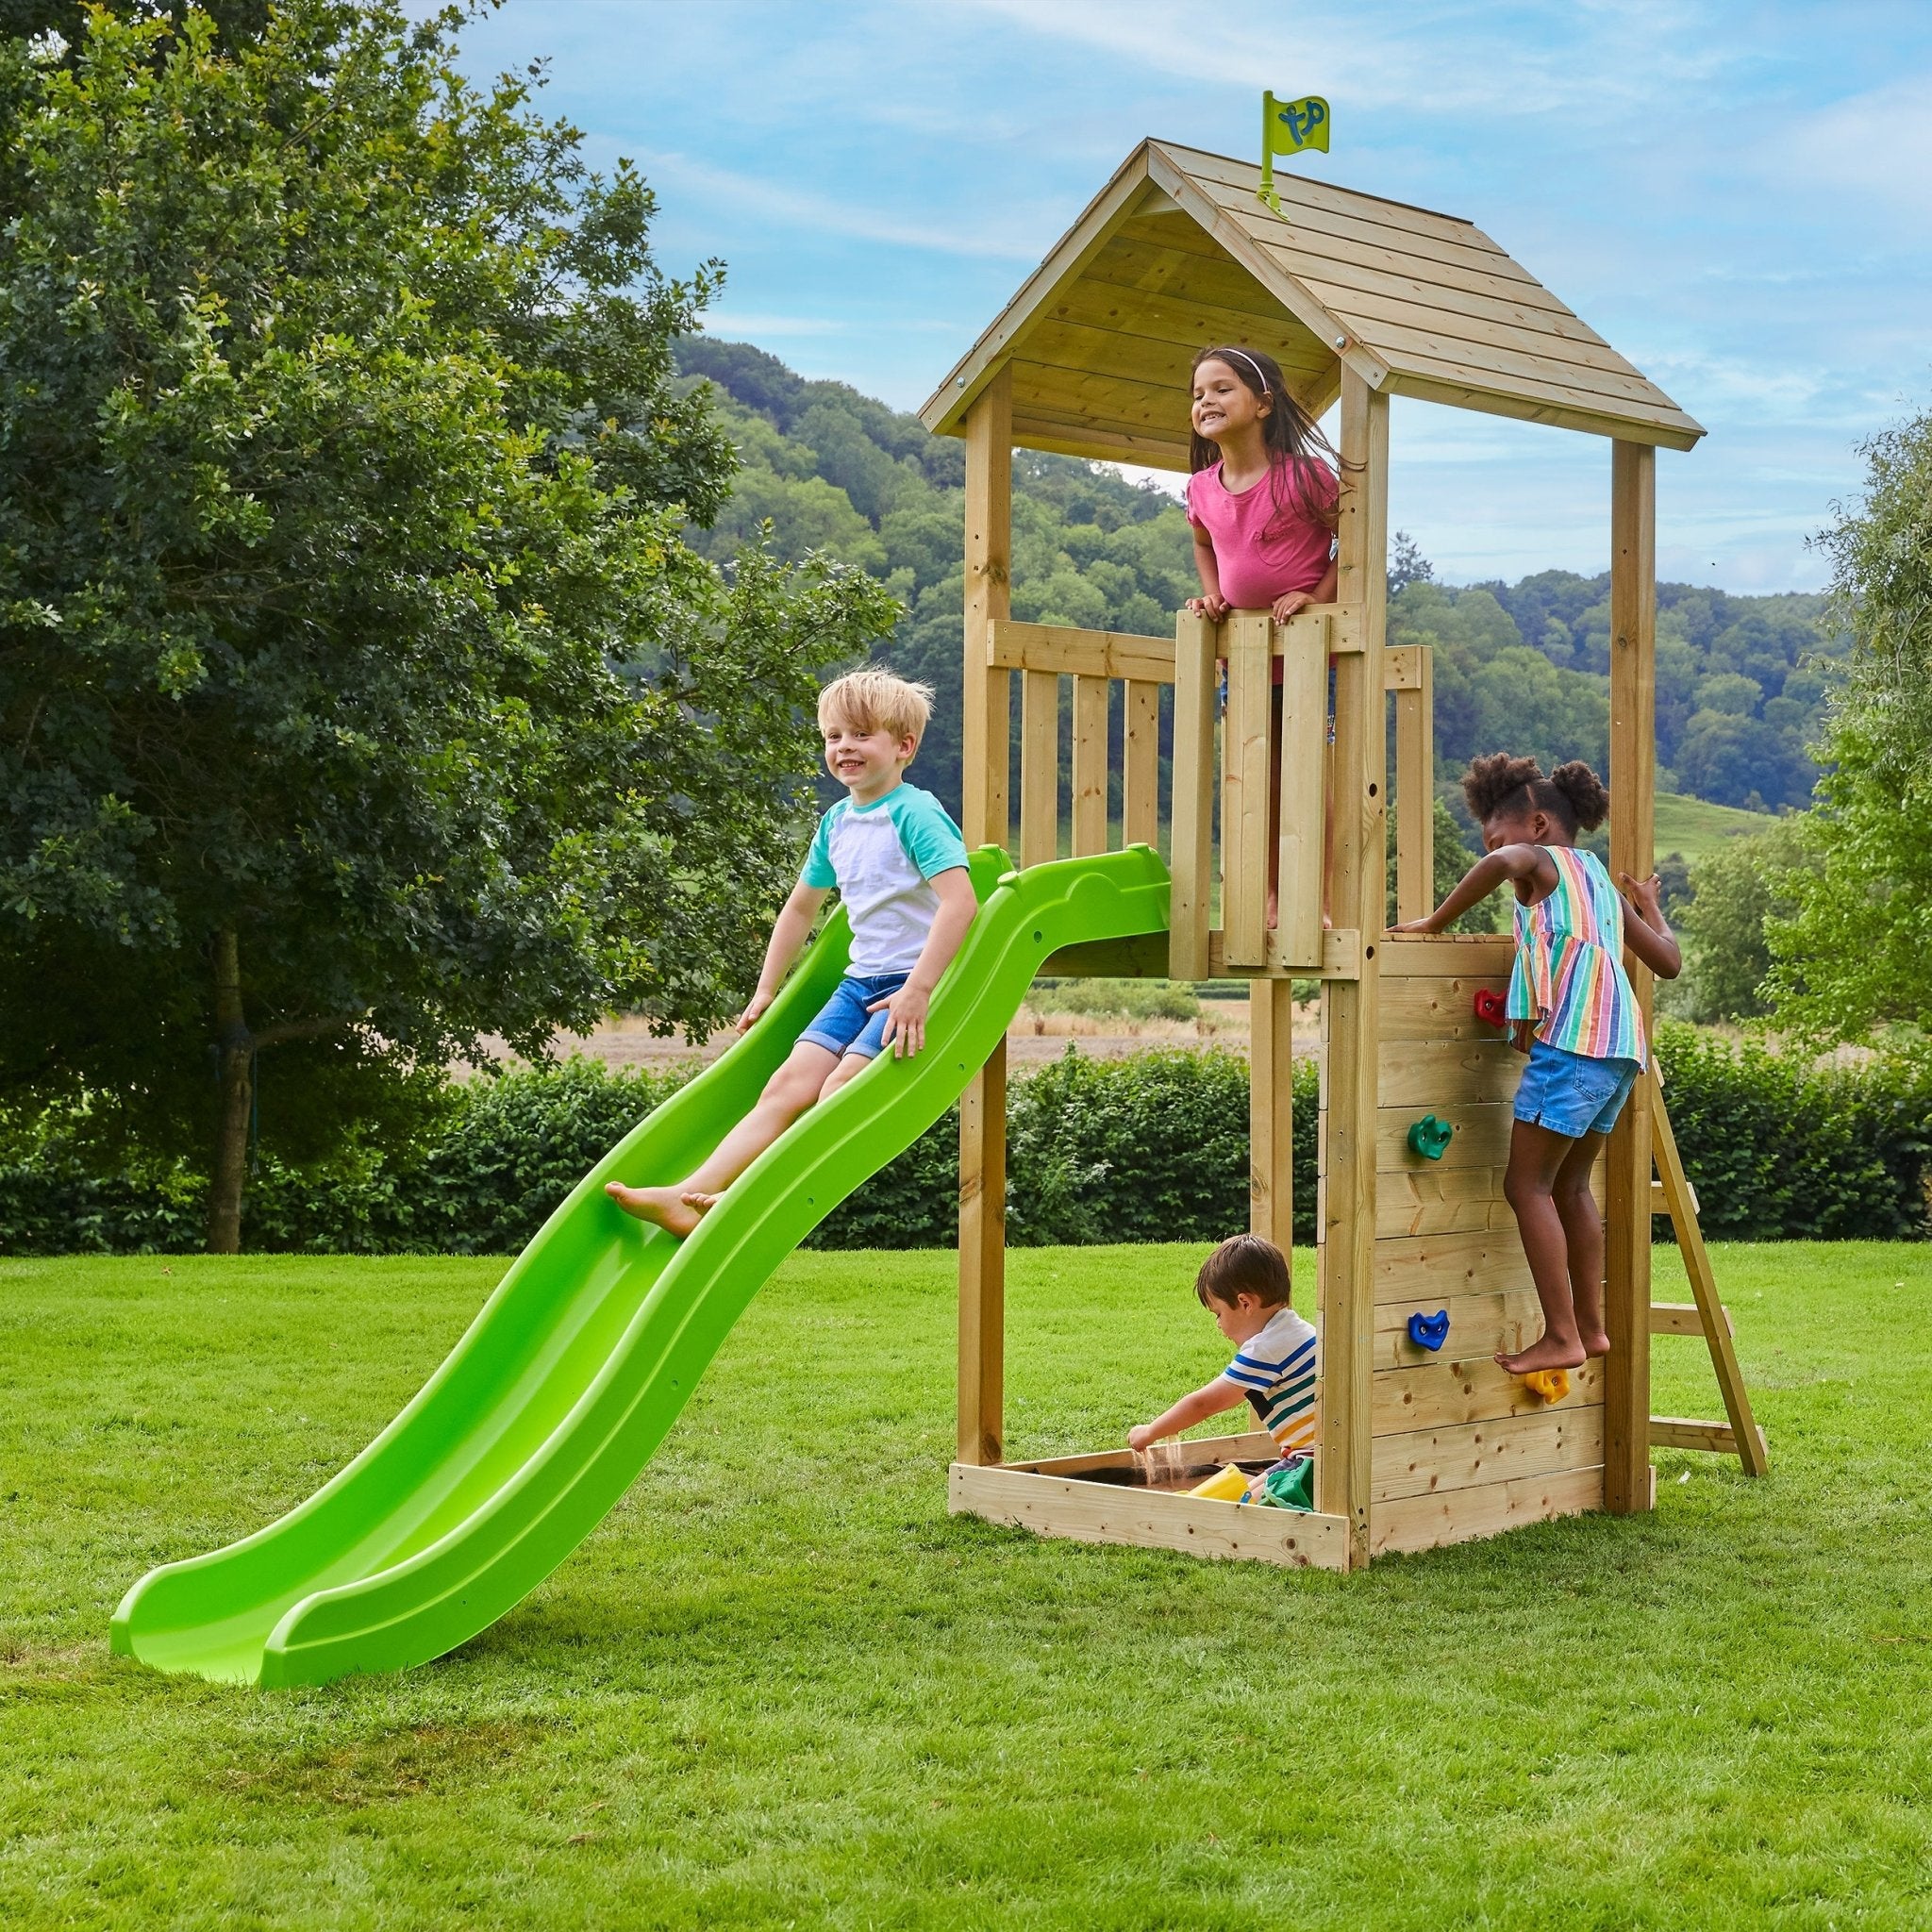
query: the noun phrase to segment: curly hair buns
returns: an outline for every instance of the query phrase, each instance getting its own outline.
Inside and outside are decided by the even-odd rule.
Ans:
[[[1582,760],[1571,760],[1557,767],[1549,776],[1547,784],[1567,799],[1575,826],[1587,831],[1593,830],[1603,823],[1609,809],[1609,795],[1600,777]]]
[[[1471,761],[1463,779],[1464,795],[1472,815],[1480,825],[1500,815],[1524,815],[1539,809],[1558,823],[1572,839],[1580,831],[1595,830],[1608,814],[1609,793],[1597,774],[1581,760],[1567,761],[1546,776],[1534,758],[1498,752]]]
[[[1501,752],[1473,759],[1462,779],[1465,801],[1478,826],[1512,804],[1517,794],[1543,779],[1541,771],[1534,757],[1519,757]]]

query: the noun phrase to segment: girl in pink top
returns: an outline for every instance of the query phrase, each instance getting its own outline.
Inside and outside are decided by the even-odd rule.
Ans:
[[[1338,454],[1289,392],[1279,364],[1265,353],[1229,347],[1203,349],[1193,364],[1188,512],[1203,594],[1189,606],[1218,624],[1233,609],[1268,609],[1278,624],[1308,605],[1333,601],[1338,580],[1333,541],[1339,498]],[[1271,755],[1267,924],[1276,925],[1280,766]],[[1282,660],[1272,662],[1276,699],[1272,736],[1279,744]],[[1324,811],[1324,880],[1333,831]]]
[[[1186,495],[1203,595],[1190,606],[1218,623],[1232,609],[1269,609],[1278,623],[1308,605],[1333,600],[1336,585],[1333,537],[1337,517],[1338,485],[1334,449],[1288,391],[1275,359],[1258,351],[1210,347],[1198,355],[1193,365],[1190,479]]]

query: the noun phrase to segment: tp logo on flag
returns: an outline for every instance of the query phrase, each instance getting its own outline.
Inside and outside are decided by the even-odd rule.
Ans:
[[[1273,161],[1275,155],[1291,156],[1312,148],[1329,151],[1330,107],[1324,97],[1309,96],[1288,102],[1278,102],[1271,92],[1264,92],[1264,131],[1260,183],[1257,197],[1278,215],[1281,209],[1274,185]]]

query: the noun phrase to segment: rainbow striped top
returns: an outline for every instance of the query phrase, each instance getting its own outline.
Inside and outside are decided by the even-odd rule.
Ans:
[[[1623,903],[1604,865],[1594,855],[1566,846],[1543,846],[1557,867],[1557,885],[1548,896],[1532,906],[1515,905],[1515,958],[1506,1008],[1510,1019],[1534,1019],[1536,1035],[1552,1046],[1591,1058],[1632,1060],[1641,1068],[1647,1060],[1640,1006],[1622,961],[1624,920]]]

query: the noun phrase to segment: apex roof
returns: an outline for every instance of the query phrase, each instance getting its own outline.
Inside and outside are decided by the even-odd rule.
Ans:
[[[1014,441],[1028,448],[1182,470],[1188,468],[1188,382],[1192,355],[1212,341],[1274,355],[1303,407],[1319,415],[1337,395],[1343,362],[1381,391],[1646,443],[1688,450],[1705,433],[1699,425],[1473,223],[1292,175],[1276,174],[1279,216],[1257,201],[1257,166],[1151,139],[1142,142],[920,411],[929,430],[959,435],[967,408],[1002,362],[1012,362]]]

